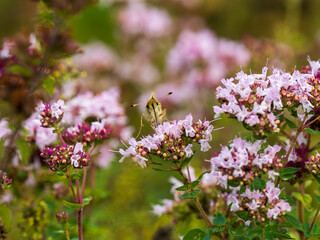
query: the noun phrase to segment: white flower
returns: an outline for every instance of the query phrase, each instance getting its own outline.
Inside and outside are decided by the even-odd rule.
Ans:
[[[188,158],[192,156],[193,155],[192,146],[194,145],[190,144],[184,149],[185,154],[186,152],[186,157],[188,157]]]
[[[80,156],[76,154],[74,155],[72,155],[71,160],[71,165],[73,165],[75,167],[79,167],[79,162],[78,161],[80,158]]]
[[[64,101],[60,99],[61,100],[59,100],[51,106],[52,114],[57,120],[63,113],[62,108],[63,110],[64,105]]]
[[[77,143],[74,148],[74,149],[73,153],[76,154],[83,150],[83,146],[82,143]]]

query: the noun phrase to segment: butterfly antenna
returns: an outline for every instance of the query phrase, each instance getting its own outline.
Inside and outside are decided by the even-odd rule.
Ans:
[[[131,107],[135,107],[141,105],[143,103],[137,103],[139,104],[133,104],[129,106]]]
[[[162,98],[173,94],[173,92],[170,92],[165,95],[160,97],[159,99],[161,99]]]

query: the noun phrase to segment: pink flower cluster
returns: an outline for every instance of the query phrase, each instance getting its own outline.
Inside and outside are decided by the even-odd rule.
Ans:
[[[106,45],[100,42],[94,42],[92,43],[87,45],[83,47],[84,54],[76,54],[73,58],[74,63],[77,68],[90,72],[96,72],[107,71],[112,69],[116,67],[118,62],[118,58],[116,54],[114,53],[112,49],[108,48]]]
[[[199,84],[203,84],[211,86],[215,85],[229,72],[232,67],[247,64],[250,58],[249,53],[243,45],[229,40],[217,38],[210,30],[203,30],[195,32],[190,30],[184,30],[180,35],[176,44],[170,51],[167,58],[167,68],[170,73],[176,75],[179,73],[186,72],[190,75],[192,75],[195,81]]]
[[[91,156],[87,154],[83,151],[83,146],[80,142],[75,145],[71,145],[63,144],[61,146],[51,147],[47,147],[42,150],[40,155],[44,160],[44,161],[49,168],[53,171],[65,171],[68,165],[70,165],[74,167],[75,168],[82,168],[89,165],[91,160]]]
[[[78,125],[74,127],[70,127],[66,130],[61,133],[63,139],[66,143],[70,144],[74,144],[78,142],[82,143],[85,146],[91,146],[91,144],[96,143],[100,143],[104,140],[108,139],[110,135],[111,131],[109,127],[107,125],[103,119],[101,122],[92,122],[91,125],[90,125],[86,123],[78,124]]]
[[[305,163],[305,166],[308,171],[313,174],[319,175],[320,173],[320,154],[315,154],[317,155],[314,155],[309,158],[308,159]]]
[[[215,179],[216,183],[224,189],[232,189],[231,193],[227,194],[227,205],[231,204],[231,211],[245,211],[249,213],[249,217],[261,221],[265,221],[267,216],[269,218],[277,219],[278,215],[284,215],[285,211],[291,211],[290,205],[284,201],[279,199],[281,190],[275,186],[272,181],[268,181],[265,188],[252,190],[252,186],[255,186],[255,181],[260,180],[260,187],[265,180],[262,179],[268,178],[273,180],[280,174],[275,171],[283,167],[277,154],[282,148],[277,145],[264,147],[264,141],[258,140],[253,143],[244,140],[240,138],[235,138],[228,146],[224,146],[219,154],[211,159],[212,167],[212,175]]]
[[[1,188],[3,184],[4,186],[5,184],[5,186],[10,184],[12,183],[12,179],[7,176],[7,173],[0,170]]]
[[[45,128],[40,125],[42,125],[40,121],[41,116],[37,113],[33,113],[23,124],[24,127],[27,132],[27,137],[30,141],[35,142],[37,146],[41,149],[45,147],[54,143],[58,137],[56,133],[53,133],[54,128]]]
[[[91,117],[101,119],[106,119],[106,123],[112,125],[124,125],[126,122],[126,118],[124,108],[119,101],[119,97],[120,93],[118,88],[114,87],[95,95],[91,92],[87,92],[82,94],[77,95],[68,101],[66,101],[65,107],[65,111],[63,119],[63,123],[70,124],[79,124],[86,121],[85,120]]]
[[[41,125],[42,127],[47,128],[55,127],[61,122],[64,112],[64,101],[60,99],[55,103],[51,105],[52,104],[44,103],[40,103],[37,107],[37,111],[41,116],[41,121],[40,119]]]
[[[257,190],[250,190],[250,187],[247,186],[244,192],[240,194],[239,192],[233,192],[227,195],[227,204],[231,206],[230,210],[235,212],[236,211],[243,211],[248,213],[248,218],[256,219],[260,222],[266,221],[266,218],[273,219],[277,219],[285,214],[286,212],[291,211],[291,207],[288,203],[283,200],[279,199],[281,191],[279,188],[275,187],[274,183],[269,180],[266,184],[266,188],[261,191]],[[248,222],[245,223],[248,224]]]
[[[215,117],[219,117],[221,113],[226,113],[249,126],[254,130],[257,135],[263,135],[267,132],[279,132],[281,120],[279,117],[284,109],[287,108],[291,111],[295,111],[297,107],[302,106],[304,112],[308,113],[318,106],[320,98],[320,79],[316,78],[312,73],[303,73],[296,70],[292,73],[283,72],[279,69],[274,69],[271,75],[267,76],[267,67],[263,67],[262,74],[245,74],[243,71],[239,72],[235,78],[225,79],[222,80],[224,87],[218,86],[216,94],[217,100],[222,104],[219,106],[214,106]],[[315,67],[312,71],[319,71]]]
[[[130,3],[127,7],[121,10],[118,17],[120,24],[124,32],[130,35],[140,35],[151,38],[155,38],[159,37],[166,36],[170,33],[171,25],[171,20],[166,12],[166,11],[151,7],[146,6],[144,3]]]
[[[209,121],[202,122],[200,120],[193,124],[193,119],[191,114],[188,114],[184,120],[165,122],[154,129],[156,133],[152,136],[149,135],[143,138],[139,142],[132,138],[129,141],[129,146],[126,150],[120,149],[120,152],[123,156],[120,161],[121,162],[127,157],[132,157],[134,161],[142,167],[146,167],[149,160],[152,161],[151,155],[158,156],[167,161],[178,162],[186,157],[189,158],[194,154],[192,150],[193,142],[198,142],[201,146],[201,151],[207,151],[212,147],[208,144],[212,139],[211,134],[214,128]]]
[[[270,179],[274,180],[278,173],[273,170],[283,167],[281,163],[280,158],[277,154],[281,149],[281,147],[277,145],[267,147],[263,150],[263,145],[264,141],[258,140],[253,143],[248,142],[240,138],[236,138],[227,146],[223,146],[221,151],[218,155],[211,158],[212,170],[212,175],[216,178],[217,184],[224,188],[228,188],[228,180],[231,180],[240,185],[251,184],[254,179],[266,173]]]

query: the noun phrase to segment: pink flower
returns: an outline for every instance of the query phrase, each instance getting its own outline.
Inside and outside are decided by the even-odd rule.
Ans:
[[[119,16],[119,21],[123,31],[130,35],[142,35],[150,38],[159,37],[167,36],[170,32],[171,26],[171,21],[167,13],[163,10],[157,9],[159,8],[149,7],[142,3],[131,3],[125,8],[120,11]]]
[[[185,154],[186,152],[186,157],[190,158],[193,154],[192,147],[194,145],[190,144],[184,149]]]
[[[11,129],[9,127],[8,121],[5,119],[1,119],[0,122],[0,139],[4,138],[5,137],[6,137],[12,133]]]

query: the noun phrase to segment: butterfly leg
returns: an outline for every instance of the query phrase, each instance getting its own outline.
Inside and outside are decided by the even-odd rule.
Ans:
[[[141,117],[141,122],[139,131],[136,137],[134,138],[137,139],[138,138],[141,132],[143,125],[144,127],[143,122],[143,117],[145,117],[145,114],[142,114]]]

